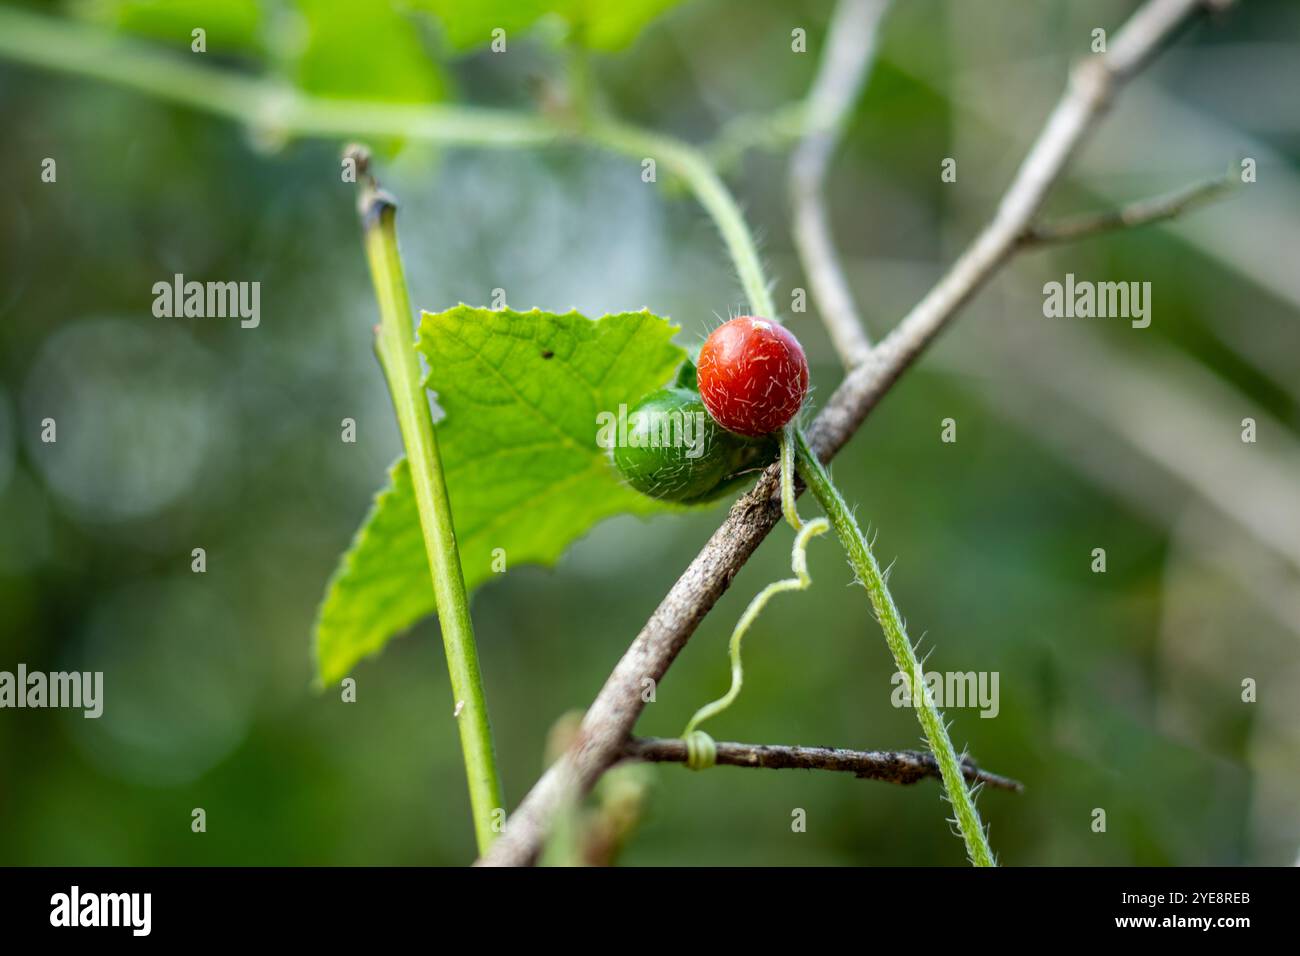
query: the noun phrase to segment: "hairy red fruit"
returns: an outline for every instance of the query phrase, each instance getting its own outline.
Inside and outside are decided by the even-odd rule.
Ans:
[[[809,376],[805,354],[797,339],[777,321],[743,315],[733,319],[714,330],[702,347],[697,364],[698,387],[704,404],[710,414],[723,428],[740,435],[755,437],[769,434],[782,428],[797,414],[806,396]]]

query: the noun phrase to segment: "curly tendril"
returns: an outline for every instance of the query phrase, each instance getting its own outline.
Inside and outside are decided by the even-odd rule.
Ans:
[[[788,449],[791,443],[782,437],[782,486],[786,517],[799,529],[793,544],[791,565],[794,577],[770,583],[753,598],[735,627],[730,640],[731,686],[724,696],[700,708],[689,721],[682,735],[687,747],[687,767],[698,770],[713,766],[716,761],[716,747],[712,738],[698,727],[703,722],[727,709],[739,695],[743,682],[741,646],[745,634],[771,598],[778,593],[805,589],[812,583],[807,568],[807,544],[810,539],[829,530],[830,523],[824,516],[802,523],[795,511],[791,477],[788,469]]]

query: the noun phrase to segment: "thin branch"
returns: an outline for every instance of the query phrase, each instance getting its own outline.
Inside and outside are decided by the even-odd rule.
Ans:
[[[1114,210],[1087,214],[1058,221],[1032,225],[1023,232],[1019,241],[1022,246],[1037,246],[1076,241],[1123,229],[1129,229],[1172,219],[1189,210],[1223,196],[1233,187],[1235,180],[1226,174],[1199,183],[1193,184],[1160,196],[1139,200]]]
[[[1113,37],[1108,53],[1085,60],[1073,71],[1070,83],[1004,195],[994,217],[943,278],[839,386],[810,428],[810,445],[823,461],[829,461],[922,351],[1010,257],[1068,163],[1108,107],[1120,86],[1193,15],[1208,8],[1199,0],[1148,0]],[[480,863],[499,865],[522,865],[531,862],[540,846],[555,802],[571,785],[586,791],[619,756],[644,706],[644,679],[660,681],[682,648],[736,574],[780,518],[776,465],[767,468],[754,489],[734,503],[727,517],[658,606],[616,666],[587,712],[574,747],[544,773],[511,817],[502,836]]]
[[[789,178],[793,217],[793,239],[818,310],[844,367],[851,369],[864,359],[872,346],[836,254],[824,198],[824,184],[829,165],[850,113],[865,84],[875,52],[880,24],[889,5],[888,0],[839,0],[828,30],[828,45],[807,102],[804,137],[792,155]]]
[[[857,751],[834,748],[716,742],[716,764],[729,766],[772,769],[801,769],[851,773],[860,778],[911,786],[923,778],[941,778],[940,768],[932,754],[918,751]],[[661,738],[633,738],[627,742],[621,757],[627,759],[654,762],[687,763],[687,747],[684,740]],[[1024,789],[1021,782],[980,769],[970,757],[962,760],[962,772],[968,782],[1019,793]]]

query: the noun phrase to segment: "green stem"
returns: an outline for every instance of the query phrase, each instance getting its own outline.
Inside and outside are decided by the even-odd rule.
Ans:
[[[786,521],[797,533],[803,526],[803,522],[797,511],[796,494],[794,483],[795,442],[794,435],[797,425],[793,421],[782,429],[780,437],[780,478],[782,509]]]
[[[503,802],[471,618],[435,429],[416,353],[412,315],[395,228],[396,207],[391,198],[368,183],[363,186],[360,205],[366,249],[381,316],[376,335],[376,349],[390,389],[409,464],[430,570],[458,721],[478,849],[481,856],[496,837]]]
[[[940,768],[943,782],[972,862],[978,866],[994,866],[995,862],[976,808],[941,713],[935,705],[924,680],[919,678],[921,667],[880,568],[850,509],[833,483],[824,465],[811,449],[802,430],[795,430],[799,473],[827,514],[845,549],[852,567],[866,589],[897,667],[909,683],[913,705],[926,738]]]

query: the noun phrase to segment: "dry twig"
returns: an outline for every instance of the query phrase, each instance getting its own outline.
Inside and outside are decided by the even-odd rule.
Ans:
[[[857,311],[834,246],[824,198],[824,184],[829,165],[847,119],[865,83],[876,48],[879,28],[889,0],[840,0],[828,30],[828,45],[807,103],[805,134],[792,156],[789,177],[793,216],[793,238],[817,308],[845,368],[852,368],[867,356],[872,345]]]
[[[716,742],[716,761],[717,765],[772,769],[802,769],[852,773],[860,778],[909,785],[927,777],[940,778],[940,768],[932,754],[918,751],[857,751],[834,748]],[[626,743],[623,758],[651,762],[687,763],[687,745],[683,739],[633,738]],[[1022,793],[1023,785],[1018,781],[980,769],[968,756],[962,762],[964,775],[971,784],[982,783],[994,788]]]

